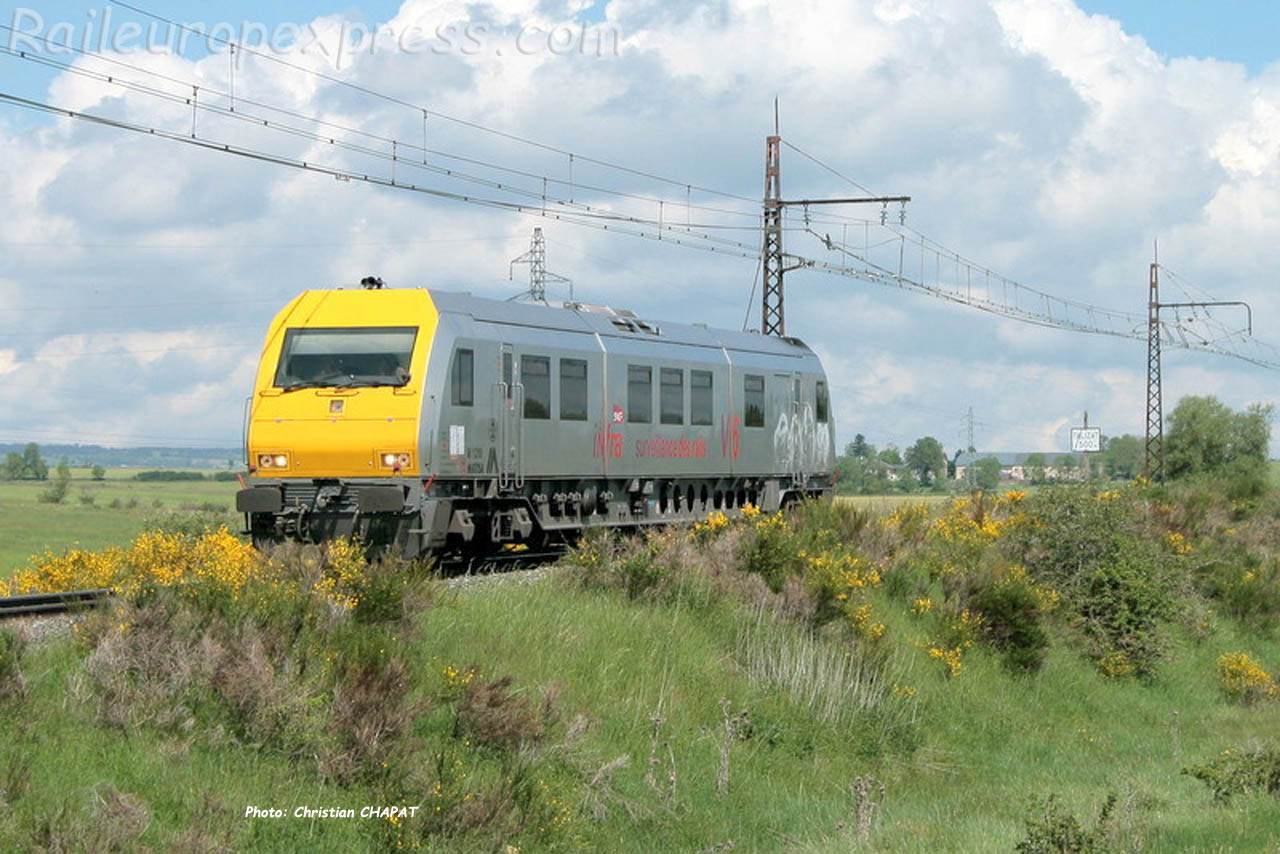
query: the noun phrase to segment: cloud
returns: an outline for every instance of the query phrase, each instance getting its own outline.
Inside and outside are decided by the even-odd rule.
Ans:
[[[117,437],[217,437],[234,446],[263,330],[278,306],[304,287],[334,287],[374,273],[396,286],[443,287],[505,298],[521,288],[507,272],[537,224],[548,238],[548,268],[571,278],[579,299],[632,308],[644,317],[703,321],[728,329],[759,325],[755,261],[763,149],[778,96],[784,137],[804,150],[783,149],[783,191],[789,197],[829,197],[863,192],[805,157],[810,153],[875,192],[912,195],[907,224],[995,270],[1051,293],[1144,314],[1151,239],[1160,238],[1162,260],[1217,299],[1250,299],[1258,332],[1274,341],[1280,298],[1269,285],[1274,223],[1280,214],[1280,70],[1253,76],[1233,62],[1163,58],[1110,18],[1086,14],[1067,0],[815,0],[783,6],[752,0],[672,3],[612,0],[600,24],[617,33],[619,53],[496,52],[529,26],[548,30],[577,19],[582,3],[407,1],[384,25],[379,41],[338,70],[321,53],[290,54],[289,62],[510,135],[486,134],[433,113],[424,127],[427,147],[471,160],[422,153],[422,111],[247,54],[236,71],[237,117],[199,114],[199,132],[252,148],[389,178],[395,136],[396,180],[481,197],[501,197],[494,182],[565,195],[618,215],[684,224],[722,240],[717,254],[623,235],[625,219],[608,231],[309,174],[99,127],[0,114],[0,179],[7,191],[0,243],[7,260],[0,284],[0,431],[86,429]],[[971,406],[981,450],[1065,450],[1066,430],[1086,411],[1109,435],[1143,429],[1145,350],[1141,342],[1082,336],[1015,323],[878,284],[800,270],[788,274],[788,330],[817,349],[828,368],[841,443],[861,431],[879,445],[934,434],[951,450],[964,441]],[[63,72],[27,95],[181,133],[191,128],[190,105],[144,97],[100,80]],[[1166,396],[1213,392],[1233,406],[1275,399],[1271,373],[1212,356],[1174,353],[1167,359]],[[122,60],[200,87],[206,103],[228,106],[228,58],[138,54]],[[403,52],[391,34],[458,23],[486,26],[483,49]],[[862,228],[821,221],[837,210],[812,210],[810,228],[856,247],[883,237],[875,207],[837,211],[869,220]],[[889,269],[923,277],[946,272],[938,259],[902,251],[890,236],[877,251]],[[793,210],[784,244],[794,254],[839,263]],[[341,34],[344,19],[323,9],[311,23],[326,39]],[[291,126],[291,134],[241,120],[254,114]],[[298,115],[269,114],[249,101],[286,107]],[[76,68],[102,70],[101,61],[81,56]],[[635,171],[612,170],[592,160],[624,163]]]

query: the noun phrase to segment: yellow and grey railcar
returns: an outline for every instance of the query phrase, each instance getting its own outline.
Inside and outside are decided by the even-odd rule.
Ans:
[[[636,526],[690,520],[752,504],[771,511],[801,496],[824,496],[832,486],[834,428],[826,379],[817,356],[799,340],[640,319],[630,312],[575,303],[503,302],[423,288],[305,291],[282,310],[270,325],[245,423],[250,482],[236,497],[256,543],[354,536],[406,553],[487,553],[505,545],[556,546],[595,526]]]

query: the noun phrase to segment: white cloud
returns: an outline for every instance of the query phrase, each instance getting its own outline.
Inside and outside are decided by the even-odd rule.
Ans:
[[[614,0],[604,10],[622,45],[621,56],[402,53],[384,40],[340,72],[322,54],[290,55],[288,61],[519,136],[754,199],[763,189],[763,143],[778,95],[785,137],[879,192],[910,194],[909,224],[971,257],[1046,291],[1142,314],[1152,238],[1169,264],[1219,299],[1249,298],[1259,334],[1279,342],[1280,297],[1270,286],[1274,222],[1280,217],[1280,71],[1250,78],[1242,66],[1212,60],[1166,59],[1110,18],[1086,15],[1068,0],[814,0],[784,6],[753,0],[680,4]],[[0,113],[0,182],[6,189],[0,235],[6,278],[0,281],[0,430],[66,430],[90,411],[103,435],[239,437],[240,408],[267,319],[294,292],[380,275],[395,285],[427,285],[506,297],[520,288],[506,273],[536,223],[548,234],[548,268],[573,278],[578,298],[633,308],[643,315],[741,327],[755,260],[714,254],[309,174],[75,123],[25,124]],[[1142,430],[1145,354],[1142,343],[1071,335],[1013,323],[878,285],[799,271],[789,275],[788,328],[820,351],[830,373],[841,442],[861,431],[880,445],[932,433],[954,449],[973,406],[982,448],[1064,450],[1065,432],[1086,408],[1109,435]],[[744,209],[741,225],[755,224],[754,206],[611,170],[430,118],[429,146],[547,176],[573,182],[577,200],[642,217],[659,216],[657,203],[600,195],[587,184],[664,198],[664,221],[724,218],[685,204]],[[236,74],[238,94],[420,145],[421,114],[249,55]],[[491,47],[528,24],[548,28],[569,19],[582,4],[510,0],[482,5],[408,0],[388,24],[394,32],[471,20],[492,27]],[[190,107],[121,93],[117,86],[63,73],[48,85],[49,101],[187,133]],[[1272,374],[1221,358],[1171,355],[1165,396],[1213,392],[1234,406],[1274,398]],[[248,145],[382,175],[390,166],[376,157],[202,113],[200,131]],[[227,59],[135,54],[126,61],[202,86],[202,99],[229,85]],[[784,193],[830,197],[852,189],[790,149],[783,149]],[[478,196],[492,190],[400,161],[398,179]],[[838,262],[807,233],[787,232],[789,251]],[[325,13],[313,23],[327,37],[341,30],[342,17]],[[474,173],[483,168],[431,155],[431,164]],[[722,235],[756,246],[754,232],[725,231]]]

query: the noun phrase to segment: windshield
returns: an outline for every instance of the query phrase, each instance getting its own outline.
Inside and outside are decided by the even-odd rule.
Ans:
[[[287,330],[274,383],[280,388],[369,386],[374,385],[404,386],[409,380],[409,365],[417,331],[417,327],[361,327],[357,328],[292,328]]]

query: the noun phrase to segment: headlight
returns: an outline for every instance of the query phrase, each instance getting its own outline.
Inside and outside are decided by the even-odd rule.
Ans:
[[[257,460],[259,469],[282,469],[289,467],[289,456],[285,453],[263,453],[258,455]]]
[[[380,465],[385,468],[400,469],[405,469],[409,468],[412,462],[412,455],[408,452],[399,452],[390,451],[386,452],[379,452],[377,455]]]

